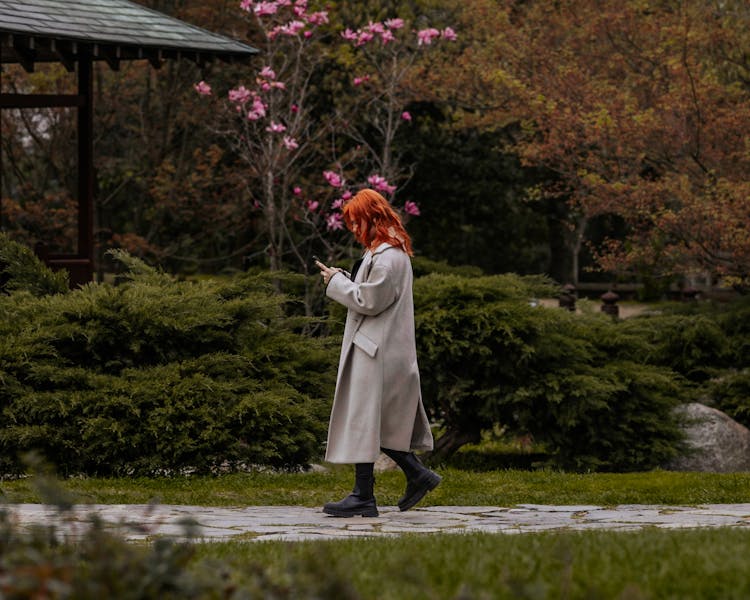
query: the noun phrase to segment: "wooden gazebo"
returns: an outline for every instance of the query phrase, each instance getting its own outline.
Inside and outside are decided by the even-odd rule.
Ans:
[[[157,69],[166,59],[188,59],[201,65],[216,60],[228,62],[247,61],[259,51],[247,45],[168,16],[127,0],[0,0],[0,64],[17,63],[31,73],[38,62],[59,62],[70,72],[77,72],[78,93],[65,95],[0,93],[0,108],[76,107],[78,118],[78,229],[77,253],[68,255],[47,255],[43,257],[50,267],[68,269],[72,285],[90,281],[93,275],[93,147],[92,66],[94,61],[104,61],[115,71],[123,60],[146,60]]]

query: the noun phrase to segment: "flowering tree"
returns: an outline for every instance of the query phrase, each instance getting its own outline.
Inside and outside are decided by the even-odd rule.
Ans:
[[[276,271],[290,267],[307,272],[311,265],[310,255],[315,251],[334,261],[349,253],[351,238],[338,233],[343,227],[340,206],[365,183],[394,200],[398,186],[408,178],[393,149],[397,129],[412,120],[405,108],[410,98],[404,86],[405,77],[418,55],[417,50],[424,49],[438,39],[456,39],[451,29],[410,31],[403,20],[395,18],[338,34],[332,33],[327,10],[313,10],[307,0],[241,1],[241,5],[257,28],[263,66],[253,78],[229,90],[225,98],[220,98],[204,80],[194,85],[198,94],[215,97],[228,110],[220,132],[229,138],[247,166],[246,181],[252,200],[252,209],[260,214],[271,270]],[[356,55],[353,62],[362,73],[352,74],[345,101],[325,103],[324,79],[328,73],[340,71],[347,77],[352,52]],[[408,201],[400,205],[405,215],[419,215],[417,204]],[[342,54],[351,53],[344,61]]]

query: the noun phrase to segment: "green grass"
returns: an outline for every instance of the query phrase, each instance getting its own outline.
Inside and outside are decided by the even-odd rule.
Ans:
[[[661,471],[619,474],[575,474],[550,471],[501,470],[480,472],[445,468],[437,470],[445,479],[420,505],[457,505],[508,506],[527,503],[548,504],[583,504],[612,505],[626,503],[689,505],[750,502],[750,473],[684,473]],[[297,505],[313,507],[340,496],[352,488],[354,472],[348,466],[323,473],[259,473],[231,474],[213,477],[135,478],[74,478],[63,481],[63,485],[77,503],[145,503],[152,501],[167,504],[222,506],[263,505]],[[376,494],[381,505],[393,505],[403,492],[404,480],[400,472],[376,473]],[[42,502],[30,478],[0,482],[3,498],[9,502]]]
[[[198,546],[198,559],[219,559],[230,567],[239,583],[263,571],[282,587],[291,586],[305,591],[298,597],[355,598],[386,600],[469,598],[615,598],[736,599],[750,597],[750,529],[669,530],[649,529],[636,532],[564,532],[511,535],[486,534],[410,536],[361,540],[291,543],[247,543],[231,542]]]

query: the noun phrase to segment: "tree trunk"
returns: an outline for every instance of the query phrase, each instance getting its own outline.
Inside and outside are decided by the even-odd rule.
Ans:
[[[424,454],[423,457],[425,461],[431,464],[438,464],[448,459],[460,448],[466,444],[480,442],[480,430],[464,431],[457,429],[449,429],[446,433],[439,437],[435,442],[433,450]]]

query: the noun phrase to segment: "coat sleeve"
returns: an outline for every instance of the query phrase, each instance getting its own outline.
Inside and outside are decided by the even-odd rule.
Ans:
[[[388,308],[396,299],[397,295],[396,290],[390,270],[385,266],[374,264],[366,282],[355,283],[341,273],[332,276],[326,289],[326,295],[351,310],[369,316],[377,315]]]

